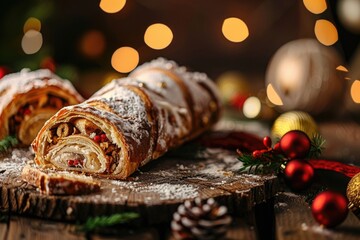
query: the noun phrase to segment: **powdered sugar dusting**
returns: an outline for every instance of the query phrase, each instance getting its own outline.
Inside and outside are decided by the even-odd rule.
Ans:
[[[150,185],[142,186],[138,183],[134,182],[129,184],[129,182],[119,181],[112,181],[111,183],[117,186],[130,189],[133,191],[141,193],[154,193],[158,196],[160,200],[189,199],[194,198],[198,196],[198,187],[190,184],[180,184],[158,183],[160,184],[154,183],[150,183]],[[148,201],[152,200],[150,196]]]
[[[33,155],[30,149],[13,149],[13,151],[12,152],[7,154],[4,158],[0,160],[0,179],[4,179],[12,175],[18,175],[21,173],[22,169],[29,160],[30,162],[33,158]]]
[[[21,72],[9,74],[2,78],[0,82],[0,92],[6,91],[4,95],[1,97],[0,112],[4,110],[9,103],[11,102],[14,95],[28,92],[32,89],[43,88],[49,86],[56,86],[60,88],[65,90],[71,94],[76,97],[79,102],[83,101],[82,97],[79,95],[73,86],[68,80],[62,79],[47,69],[42,69],[34,71],[30,71],[30,69],[23,69]]]

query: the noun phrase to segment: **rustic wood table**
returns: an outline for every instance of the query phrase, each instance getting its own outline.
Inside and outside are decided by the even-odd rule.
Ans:
[[[196,186],[202,197],[213,197],[228,206],[234,220],[225,238],[228,239],[360,239],[360,220],[350,212],[345,221],[339,226],[333,229],[323,228],[317,224],[311,215],[308,196],[322,188],[334,188],[343,192],[349,179],[334,173],[323,171],[318,174],[317,184],[305,192],[295,193],[291,191],[275,176],[247,176],[247,180],[243,176],[229,173],[234,164],[226,157],[220,168],[214,169],[213,163],[220,158],[207,157],[195,163],[172,158],[165,159],[169,164],[164,164],[160,161],[149,166],[140,173],[136,173],[130,188],[125,187],[127,192],[134,200],[131,205],[123,208],[120,201],[97,205],[92,202],[88,207],[88,198],[81,199],[77,197],[72,203],[75,209],[85,205],[84,212],[79,211],[71,212],[65,221],[61,220],[67,209],[62,212],[55,206],[70,199],[55,198],[50,202],[41,200],[36,190],[22,183],[16,184],[16,176],[12,175],[12,183],[2,181],[0,204],[0,240],[25,239],[142,239],[174,239],[171,234],[169,219],[172,213],[183,200],[184,196],[180,193],[172,195],[168,192],[152,192],[148,189],[160,191],[157,187],[149,187],[151,180],[158,184],[165,184],[164,179],[177,185]],[[322,133],[333,147],[324,153],[328,157],[334,156],[337,160],[347,158],[348,163],[358,163],[356,144],[350,146],[358,136],[360,127],[356,124],[339,125],[334,123],[327,123],[320,126]],[[89,232],[80,231],[81,222],[76,219],[87,219],[80,214],[86,214],[95,216],[99,214],[108,214],[116,210],[135,210],[147,219],[141,223],[132,225],[118,225],[114,227],[108,227]],[[263,136],[267,134],[268,127],[257,123],[240,124],[239,130],[245,130]],[[148,204],[153,201],[158,201],[157,207],[149,211],[143,204]],[[107,186],[113,197],[119,197],[121,193],[114,192],[111,187],[112,183],[106,182]],[[30,210],[35,207],[39,208],[41,204],[48,204],[42,211]],[[138,186],[143,189],[146,194],[136,191]],[[179,171],[186,175],[181,176],[172,174]],[[157,174],[151,174],[153,169],[157,169]],[[40,214],[46,214],[45,220]],[[169,204],[166,208],[161,203]],[[248,184],[243,183],[252,179]],[[242,191],[236,191],[242,187]],[[100,206],[99,210],[95,209]]]

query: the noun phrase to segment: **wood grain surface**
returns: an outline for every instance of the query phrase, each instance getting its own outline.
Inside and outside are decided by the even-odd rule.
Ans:
[[[161,158],[147,165],[134,174],[126,181],[101,179],[101,192],[78,196],[50,196],[41,194],[34,187],[30,186],[20,178],[21,169],[32,156],[27,149],[15,149],[0,159],[0,210],[25,215],[57,220],[72,221],[83,221],[91,216],[110,215],[117,212],[130,211],[139,213],[141,216],[139,224],[158,224],[170,220],[178,205],[184,202],[184,200],[198,197],[206,199],[211,197],[215,198],[218,202],[227,206],[231,214],[241,215],[252,209],[254,205],[261,203],[274,196],[278,189],[277,178],[271,175],[256,175],[239,173],[238,170],[241,166],[233,151],[218,149],[206,149],[193,154],[184,155],[180,158],[173,154]]]
[[[315,239],[319,240],[332,239],[343,239],[354,240],[360,238],[360,221],[350,211],[348,216],[342,224],[333,229],[328,229],[324,228],[317,223],[312,216],[311,210],[309,205],[305,200],[303,196],[300,196],[290,192],[277,194],[275,198],[274,208],[276,219],[275,218],[276,239],[283,240],[287,240],[292,239],[296,240]]]

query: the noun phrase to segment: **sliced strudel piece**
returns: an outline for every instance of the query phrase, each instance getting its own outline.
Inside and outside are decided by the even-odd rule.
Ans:
[[[24,181],[38,188],[41,193],[49,195],[77,195],[86,194],[99,191],[100,189],[100,182],[96,181],[91,177],[67,172],[56,172],[50,169],[40,169],[34,166],[26,165],[23,169],[21,176]]]
[[[61,108],[68,105],[79,104],[83,99],[68,80],[62,79],[46,69],[37,70],[32,72],[25,68],[21,72],[7,75],[0,80],[0,140],[9,135],[15,135],[22,145],[30,145],[33,140],[44,123]]]

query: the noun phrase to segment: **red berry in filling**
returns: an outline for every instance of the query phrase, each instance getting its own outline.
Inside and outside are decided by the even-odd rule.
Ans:
[[[92,139],[96,142],[99,143],[101,139],[101,137],[97,135]]]
[[[73,166],[74,164],[74,160],[68,160],[68,166]]]
[[[104,142],[108,140],[106,136],[106,134],[101,134],[100,138],[101,136],[101,141]]]
[[[28,115],[31,114],[31,110],[27,108],[28,109],[25,109],[23,113],[24,115]]]

